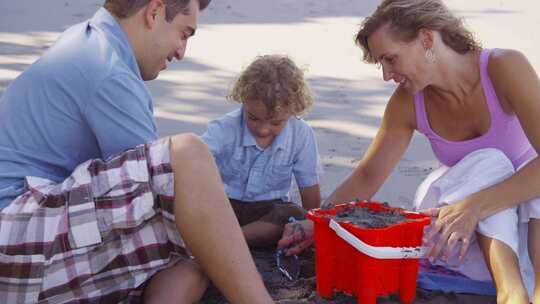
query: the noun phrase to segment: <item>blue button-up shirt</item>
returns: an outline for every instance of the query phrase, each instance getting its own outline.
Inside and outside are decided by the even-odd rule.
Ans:
[[[216,161],[228,197],[244,201],[256,201],[278,199],[289,201],[289,195],[293,174],[297,184],[300,188],[312,186],[318,184],[321,172],[321,168],[316,139],[314,132],[303,120],[291,117],[281,131],[274,139],[271,145],[265,149],[258,147],[255,139],[249,130],[244,118],[244,112],[241,108],[209,123],[207,131],[203,134],[202,139],[206,142]]]
[[[24,176],[37,176],[60,182],[70,175],[77,165],[91,158],[106,158],[136,145],[157,139],[156,125],[153,116],[151,96],[141,77],[135,57],[122,28],[108,11],[102,8],[88,21],[74,26],[65,31],[56,43],[37,61],[12,82],[0,99],[0,208],[4,207],[7,203],[23,190]]]

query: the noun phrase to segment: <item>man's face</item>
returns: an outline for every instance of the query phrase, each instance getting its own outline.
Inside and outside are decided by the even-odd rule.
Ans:
[[[180,61],[184,56],[188,39],[195,34],[198,22],[199,10],[199,6],[198,1],[192,0],[189,5],[189,14],[185,15],[182,11],[178,13],[170,23],[165,18],[165,5],[161,6],[155,17],[156,19],[151,30],[150,44],[147,49],[144,64],[140,64],[141,74],[144,81],[156,79],[160,71],[167,68],[167,63],[175,59]]]

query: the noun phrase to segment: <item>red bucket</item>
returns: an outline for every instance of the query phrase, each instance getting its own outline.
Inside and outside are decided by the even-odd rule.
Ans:
[[[376,303],[376,297],[399,292],[401,303],[412,303],[416,295],[416,281],[418,270],[418,258],[423,254],[421,246],[424,225],[430,225],[430,217],[399,208],[395,208],[376,202],[352,202],[347,204],[338,205],[330,210],[316,209],[310,211],[307,217],[315,223],[314,237],[316,252],[316,267],[317,293],[324,298],[329,298],[333,296],[334,289],[357,297],[358,303],[365,304]],[[331,220],[338,210],[346,208],[368,208],[374,211],[395,211],[404,214],[406,221],[381,228],[365,228],[337,219]]]

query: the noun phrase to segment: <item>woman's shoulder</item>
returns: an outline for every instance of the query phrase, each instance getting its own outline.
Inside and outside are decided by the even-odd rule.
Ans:
[[[521,51],[510,49],[495,49],[491,51],[487,67],[487,72],[499,99],[510,100],[515,90],[519,90],[519,80],[534,77],[534,70],[525,55]]]
[[[518,57],[524,57],[524,54],[518,50],[512,49],[495,48],[490,50],[490,61],[493,60],[507,60]]]
[[[389,101],[386,107],[384,115],[388,118],[390,123],[398,123],[413,129],[417,128],[416,127],[416,117],[415,100],[415,96],[406,90],[402,88],[398,87],[391,96]]]
[[[505,73],[514,71],[525,63],[529,63],[526,57],[522,52],[512,49],[492,49],[489,56],[488,67],[488,72],[491,74],[501,73]],[[514,76],[512,75],[506,75],[509,76]]]

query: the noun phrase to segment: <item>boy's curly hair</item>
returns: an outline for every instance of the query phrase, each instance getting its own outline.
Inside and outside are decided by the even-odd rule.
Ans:
[[[288,109],[292,116],[300,116],[312,105],[313,101],[312,93],[307,83],[304,78],[304,73],[288,56],[282,55],[266,55],[256,57],[254,61],[246,68],[242,72],[234,84],[232,89],[227,98],[243,103],[247,100],[258,100],[264,103],[271,116],[283,109]]]

